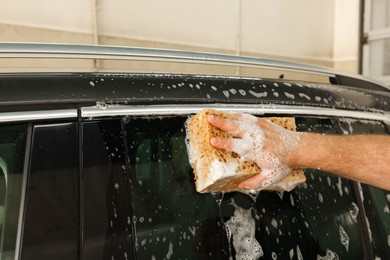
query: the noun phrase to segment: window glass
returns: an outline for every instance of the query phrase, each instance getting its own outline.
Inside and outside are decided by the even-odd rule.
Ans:
[[[390,192],[365,184],[361,184],[361,192],[363,199],[364,210],[366,214],[368,223],[369,233],[375,258],[386,259],[390,259]],[[382,123],[374,121],[343,119],[344,120],[340,120],[340,125],[341,129],[344,134],[387,134],[386,129]]]
[[[259,252],[251,256],[262,256],[266,259],[360,259],[363,254],[361,248],[360,233],[356,217],[356,206],[349,181],[317,170],[305,170],[307,181],[290,192],[273,192],[263,191],[257,196],[250,196],[240,193],[231,193],[225,194],[221,206],[221,211],[226,224],[232,232],[232,250],[238,258],[251,252],[249,248],[257,246]],[[298,131],[307,131],[331,134],[335,134],[335,128],[331,120],[312,118],[297,118],[297,125]],[[249,243],[250,247],[241,247],[237,246],[241,240]]]
[[[218,203],[212,194],[200,194],[195,191],[194,179],[191,167],[189,166],[185,141],[184,117],[160,118],[136,119],[129,118],[125,124],[131,182],[132,197],[134,208],[134,216],[132,220],[136,231],[136,254],[139,259],[229,259],[230,253],[226,237],[226,232],[219,211]]]
[[[0,259],[12,259],[14,258],[17,234],[20,205],[24,163],[26,143],[27,124],[18,124],[16,125],[0,125]]]
[[[322,259],[336,257],[343,259],[359,259],[363,254],[357,217],[358,212],[349,181],[318,171],[306,171],[308,181],[291,192],[280,193],[263,191],[257,197],[237,192],[222,194],[198,194],[195,190],[192,170],[189,166],[185,143],[184,118],[161,118],[129,119],[125,125],[130,166],[131,188],[134,207],[134,216],[133,220],[136,232],[136,252],[139,259],[159,259],[172,257],[179,259],[226,259],[257,258],[262,256],[266,259]],[[326,133],[337,133],[331,119],[297,119],[298,130]]]
[[[79,219],[79,212],[78,207],[79,203],[78,168],[78,152],[77,123],[59,123],[61,124],[39,125],[33,127],[33,138],[26,201],[24,229],[22,247],[22,259],[74,259],[78,257]]]
[[[121,121],[116,121],[109,121],[89,122],[83,123],[83,173],[82,177],[83,187],[82,195],[83,201],[82,206],[84,231],[83,238],[83,259],[133,259],[133,240],[134,242],[132,223],[131,201],[129,199],[129,180],[127,176],[125,151],[121,125]]]

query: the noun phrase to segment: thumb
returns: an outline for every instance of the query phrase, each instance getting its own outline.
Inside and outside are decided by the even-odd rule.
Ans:
[[[258,174],[254,176],[245,180],[238,185],[238,188],[241,189],[246,189],[248,190],[253,189],[257,189],[261,188],[264,181],[266,181],[267,177],[262,174]]]

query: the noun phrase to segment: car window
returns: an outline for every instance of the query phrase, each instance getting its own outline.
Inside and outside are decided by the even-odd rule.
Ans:
[[[33,129],[31,155],[28,182],[26,194],[26,200],[25,217],[22,247],[22,259],[75,259],[78,255],[79,225],[79,218],[78,153],[78,148],[77,123],[56,123],[50,124],[35,125]]]
[[[289,259],[294,257],[306,259],[333,257],[355,259],[364,256],[357,217],[358,211],[349,181],[317,170],[306,171],[307,182],[291,192],[280,193],[263,191],[257,197],[237,192],[222,194],[198,194],[195,190],[192,170],[189,166],[185,143],[184,117],[159,117],[157,118],[129,118],[125,126],[129,161],[129,172],[132,183],[131,188],[134,210],[133,220],[136,232],[137,254],[139,259],[158,259],[170,256],[177,258],[206,259],[224,259],[232,257],[238,259],[242,257],[255,258],[262,256],[266,259]],[[333,121],[328,119],[308,118],[297,118],[297,126],[300,131],[310,131],[336,134],[336,129]]]
[[[82,197],[82,210],[84,231],[83,234],[83,259],[133,259],[133,243],[134,239],[132,221],[132,203],[129,196],[130,191],[128,175],[126,168],[126,160],[124,142],[122,131],[121,120],[102,120],[104,121],[90,122],[83,123],[83,145]]]
[[[83,259],[115,258],[124,256],[129,259],[238,259],[242,257],[272,259],[358,259],[371,256],[364,243],[365,211],[369,221],[375,255],[388,256],[382,252],[388,240],[388,221],[384,219],[388,214],[388,195],[382,191],[379,205],[377,193],[373,195],[372,188],[363,186],[364,206],[357,201],[356,183],[319,170],[306,170],[307,181],[290,192],[261,192],[257,195],[234,192],[230,193],[200,194],[195,191],[194,178],[187,156],[184,123],[187,117],[126,117],[122,121],[116,120],[91,121],[83,123],[83,137],[82,209],[84,230],[83,237]],[[330,134],[335,134],[359,128],[353,124],[344,125],[335,119],[305,117],[296,119],[298,130]],[[365,133],[378,131],[376,124],[363,123]]]
[[[16,242],[21,198],[24,163],[26,144],[27,128],[27,124],[18,124],[14,125],[0,125],[0,259],[14,259]]]
[[[290,192],[273,192],[263,191],[257,196],[250,196],[240,193],[225,193],[221,206],[221,211],[225,222],[232,234],[232,247],[237,258],[250,254],[254,258],[262,256],[266,259],[359,259],[363,255],[359,228],[356,215],[356,206],[349,181],[317,170],[305,170],[307,181]],[[336,133],[334,123],[330,119],[308,118],[296,118],[297,130],[332,134]],[[238,246],[241,241],[248,241],[248,246]],[[251,251],[253,247],[260,248],[255,255]]]
[[[131,192],[134,208],[133,222],[136,234],[136,254],[138,259],[229,259],[230,253],[223,220],[219,213],[219,206],[214,196],[209,194],[200,194],[195,191],[193,174],[188,162],[185,140],[185,134],[184,123],[187,117],[158,117],[156,118],[131,118],[127,120],[125,125],[128,155],[129,159],[129,171],[131,178]]]
[[[361,184],[361,193],[363,200],[364,210],[367,217],[367,221],[369,232],[370,240],[372,244],[373,253],[375,258],[386,259],[390,259],[390,192],[369,185]],[[339,121],[341,129],[344,134],[386,134],[389,132],[381,122],[374,121],[343,119]]]

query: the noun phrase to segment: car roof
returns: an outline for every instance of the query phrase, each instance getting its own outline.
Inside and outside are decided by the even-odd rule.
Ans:
[[[390,92],[385,85],[359,75],[349,74],[315,66],[256,58],[194,52],[105,46],[42,44],[0,43],[0,58],[16,59],[20,58],[49,59],[57,58],[74,59],[124,59],[157,60],[161,62],[179,61],[192,63],[221,64],[228,66],[249,66],[273,68],[325,75],[329,79],[329,83],[275,78],[250,77],[231,75],[195,74],[177,73],[140,73],[128,72],[124,73],[108,72],[101,73],[81,72],[64,73],[52,72],[40,72],[0,73],[0,107],[2,111],[35,110],[39,109],[93,106],[97,104],[120,105],[195,104],[269,104],[333,108],[364,111],[387,111],[390,100]]]
[[[94,105],[98,102],[109,104],[136,105],[167,104],[199,104],[226,103],[294,105],[349,109],[354,110],[381,110],[386,111],[390,102],[390,93],[386,91],[363,90],[347,86],[270,79],[196,75],[172,74],[147,74],[73,73],[36,73],[32,74],[6,74],[0,75],[0,106],[4,111],[8,108],[25,107],[69,107]]]

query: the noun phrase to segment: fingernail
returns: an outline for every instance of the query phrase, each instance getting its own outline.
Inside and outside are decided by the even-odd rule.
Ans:
[[[218,143],[218,139],[214,137],[210,139],[210,142],[212,145],[216,145]]]

